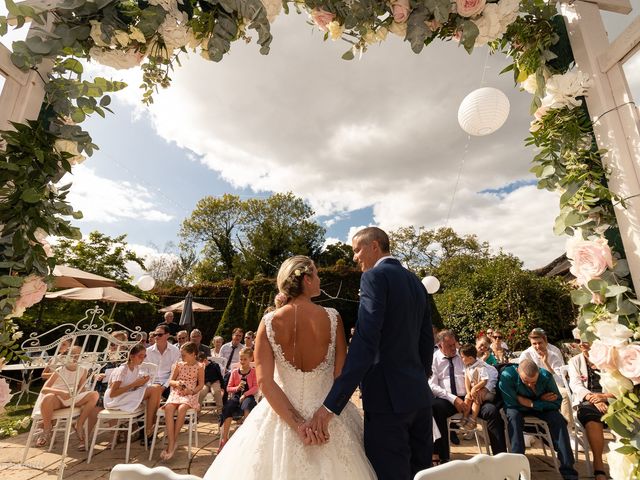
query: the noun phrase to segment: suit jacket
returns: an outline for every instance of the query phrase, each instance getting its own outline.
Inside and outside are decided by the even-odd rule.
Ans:
[[[431,370],[434,343],[428,293],[417,277],[402,266],[398,260],[389,257],[375,267],[363,273],[360,284],[360,302],[355,333],[351,342],[344,367],[325,400],[324,405],[338,415],[346,405],[360,381],[364,411],[376,413],[407,413],[431,406],[431,393],[428,382]]]
[[[569,383],[571,391],[572,405],[576,406],[580,404],[588,394],[592,393],[588,388],[588,375],[586,359],[582,353],[571,358],[568,363]]]

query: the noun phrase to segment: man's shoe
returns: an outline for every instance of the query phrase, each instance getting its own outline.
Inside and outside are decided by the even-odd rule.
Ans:
[[[452,431],[450,435],[450,442],[455,445],[460,445],[460,440],[456,432]],[[442,461],[441,462],[442,464]]]

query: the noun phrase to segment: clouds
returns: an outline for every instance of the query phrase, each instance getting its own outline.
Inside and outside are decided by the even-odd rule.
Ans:
[[[135,220],[144,220],[154,222],[168,222],[174,218],[160,210],[154,202],[154,197],[146,187],[127,181],[117,182],[97,175],[92,168],[82,165],[73,167],[73,176],[67,174],[60,183],[65,184],[71,181],[73,185],[70,191],[68,198],[74,208],[83,212],[83,222],[112,223],[130,219]]]

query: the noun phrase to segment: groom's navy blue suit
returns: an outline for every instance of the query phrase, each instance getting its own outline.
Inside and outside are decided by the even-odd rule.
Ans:
[[[375,470],[379,480],[410,480],[417,471],[431,466],[432,444],[432,394],[427,380],[430,375],[434,345],[430,308],[426,290],[417,277],[402,266],[398,260],[389,257],[383,259],[377,266],[363,273],[360,284],[360,303],[356,328],[341,375],[337,378],[324,403],[327,408],[337,414],[341,412],[360,382],[365,417],[364,430],[365,451]]]

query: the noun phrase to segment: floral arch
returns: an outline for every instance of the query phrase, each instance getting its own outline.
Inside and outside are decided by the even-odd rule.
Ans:
[[[531,170],[538,178],[538,187],[561,192],[560,209],[554,228],[556,235],[568,234],[567,252],[578,287],[571,296],[581,310],[577,325],[582,337],[593,342],[592,359],[604,370],[603,383],[618,398],[610,405],[607,421],[619,438],[609,460],[614,478],[630,478],[640,475],[640,337],[639,310],[621,243],[616,240],[617,223],[613,204],[625,201],[608,188],[609,171],[602,162],[606,152],[598,147],[591,117],[583,100],[590,88],[591,77],[573,68],[574,60],[563,18],[553,0],[309,0],[288,2],[279,0],[30,0],[18,4],[6,0],[9,16],[0,18],[0,35],[31,20],[36,27],[25,41],[14,42],[9,67],[1,62],[9,50],[0,55],[0,71],[34,72],[41,81],[44,99],[36,119],[13,118],[13,129],[2,132],[4,146],[0,171],[0,286],[1,354],[9,358],[16,353],[13,319],[42,298],[53,263],[46,235],[79,238],[80,232],[63,217],[78,217],[66,200],[67,191],[56,187],[56,182],[95,149],[90,135],[80,125],[88,115],[109,112],[110,94],[127,86],[100,78],[84,79],[81,59],[91,59],[120,70],[140,65],[143,73],[143,103],[152,103],[154,90],[170,86],[170,73],[183,53],[191,50],[216,63],[229,53],[232,41],[256,39],[260,53],[268,55],[271,41],[270,24],[282,10],[308,12],[313,26],[323,31],[326,39],[342,39],[351,44],[342,57],[347,61],[364,53],[371,44],[383,42],[388,35],[399,35],[418,53],[436,39],[454,40],[471,53],[475,46],[485,45],[512,58],[510,69],[517,84],[533,95],[531,134],[526,141],[538,148]],[[606,0],[613,5],[624,5],[628,0]]]

